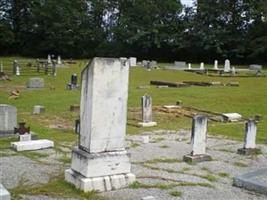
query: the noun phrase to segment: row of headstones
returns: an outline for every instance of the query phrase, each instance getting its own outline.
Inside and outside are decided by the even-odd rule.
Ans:
[[[235,67],[232,67],[231,69],[230,60],[226,59],[224,64],[224,68],[223,71],[226,72],[231,72],[231,70],[234,74],[236,72]],[[186,69],[186,62],[180,61],[175,61],[174,63],[175,67],[179,68]],[[215,70],[219,70],[218,65],[218,60],[216,60],[214,61],[214,65],[213,69]],[[205,70],[205,67],[204,62],[202,62],[200,64],[200,68],[198,69],[202,70]],[[188,65],[187,69],[192,69],[191,63],[188,63]]]
[[[46,148],[50,148],[54,146],[54,142],[50,140],[44,139],[36,140],[38,139],[32,140],[32,138],[33,132],[30,131],[30,127],[25,127],[26,122],[20,122],[18,128],[16,128],[17,124],[17,111],[16,107],[4,104],[0,104],[0,137],[14,135],[14,134],[19,135],[19,141],[17,142],[11,142],[11,147],[15,149],[16,151],[37,150]],[[36,105],[38,106],[34,106],[33,113],[34,114],[39,114],[43,112],[45,110],[43,106]]]
[[[79,144],[72,152],[72,160],[70,169],[65,171],[65,180],[80,189],[86,192],[91,190],[106,191],[117,189],[127,186],[135,180],[135,175],[131,173],[131,164],[124,145],[126,131],[127,115],[128,82],[129,68],[129,63],[124,60],[108,58],[94,58],[88,66],[83,70],[82,77],[81,99],[80,108],[80,125]],[[193,118],[192,139],[192,153],[186,156],[184,160],[198,161],[209,160],[210,156],[206,155],[207,117],[203,116],[196,116]],[[243,149],[252,149],[255,142],[256,132],[256,127],[254,121],[247,122],[246,143]],[[143,111],[143,122],[148,123],[152,122],[152,99],[145,95],[142,99]]]
[[[201,115],[197,115],[193,117],[191,138],[192,152],[188,155],[184,156],[184,161],[194,163],[196,162],[207,161],[211,160],[211,156],[207,154],[206,155],[206,150],[208,123],[208,117],[206,116]],[[257,129],[255,120],[248,120],[246,123],[245,128],[245,132],[244,143],[243,148],[238,149],[237,152],[238,154],[247,155],[255,154],[259,152],[259,149],[256,148],[256,139]]]

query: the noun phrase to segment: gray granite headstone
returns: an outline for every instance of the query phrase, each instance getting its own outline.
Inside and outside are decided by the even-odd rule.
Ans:
[[[156,68],[157,68],[158,64],[157,61],[153,60],[149,62],[149,68],[153,68],[151,69]]]
[[[233,185],[238,187],[245,188],[245,189],[261,193],[267,195],[267,168],[264,168],[253,172],[247,173],[243,175],[235,177],[234,176]]]
[[[187,66],[186,67],[186,62],[182,61],[175,61],[174,64],[176,68],[186,68]]]
[[[249,67],[249,69],[254,70],[260,70],[261,72],[262,68],[262,65],[255,64],[251,64]]]
[[[44,86],[44,79],[42,78],[30,78],[27,83],[27,88],[43,88]]]
[[[0,104],[0,137],[2,134],[2,136],[6,134],[13,134],[14,132],[14,127],[16,127],[17,123],[17,111],[16,107],[9,105],[4,104]]]

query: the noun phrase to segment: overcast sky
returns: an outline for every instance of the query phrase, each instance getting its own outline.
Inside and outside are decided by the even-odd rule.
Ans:
[[[191,6],[193,5],[194,0],[181,0],[181,3],[186,5]]]

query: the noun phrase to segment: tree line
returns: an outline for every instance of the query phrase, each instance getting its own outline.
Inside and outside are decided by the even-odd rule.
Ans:
[[[50,0],[0,0],[0,55],[19,55],[35,57],[43,57],[51,53],[73,58],[87,58],[95,56],[110,56],[114,57],[129,56],[135,56],[141,59],[149,58],[163,61],[178,60],[203,61],[210,62],[215,59],[221,60],[228,59],[241,63],[267,63],[267,0],[198,0],[193,7],[188,7],[181,4],[180,0]]]

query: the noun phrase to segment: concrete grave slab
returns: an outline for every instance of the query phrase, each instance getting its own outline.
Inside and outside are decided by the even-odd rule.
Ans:
[[[253,172],[247,173],[243,175],[235,177],[234,176],[233,185],[238,187],[245,188],[245,189],[261,193],[267,195],[267,168],[264,168]]]
[[[13,142],[11,143],[11,147],[17,151],[23,151],[32,150],[36,150],[50,148],[54,146],[54,142],[50,140],[43,139],[41,140],[23,141],[19,142]]]

